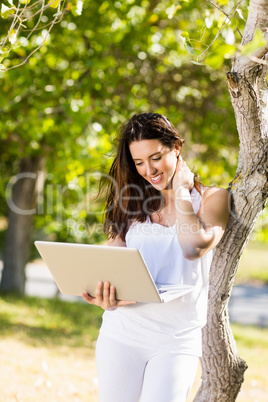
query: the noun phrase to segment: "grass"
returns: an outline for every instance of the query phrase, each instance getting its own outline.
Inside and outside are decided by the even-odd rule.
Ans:
[[[243,255],[236,275],[235,283],[240,284],[245,283],[268,284],[268,244],[262,243],[253,242],[249,242]]]
[[[71,402],[98,402],[98,391],[97,374],[94,356],[94,348],[101,322],[102,310],[84,303],[71,303],[56,299],[43,299],[30,297],[20,298],[13,296],[3,296],[0,300],[0,352],[1,356],[0,365],[0,402],[36,402],[58,401]],[[237,400],[239,402],[267,402],[268,388],[267,372],[268,368],[268,328],[263,329],[232,324],[232,328],[240,355],[246,361],[249,366],[245,374],[245,381]],[[267,248],[263,245],[249,243],[241,261],[236,278],[236,283],[268,283],[267,256]],[[191,402],[200,384],[201,370],[200,368],[188,401]]]
[[[239,354],[247,363],[248,367],[244,375],[244,382],[237,398],[237,402],[267,402],[268,388],[267,372],[268,368],[268,328],[261,328],[231,324],[232,331],[236,341]],[[187,402],[192,402],[201,382],[201,370],[199,366],[198,374],[188,399]]]
[[[31,402],[37,400],[41,402],[54,401],[74,402],[78,401],[91,402],[98,402],[98,393],[97,376],[94,358],[94,348],[101,320],[102,310],[84,303],[76,302],[72,303],[56,299],[42,299],[30,297],[20,298],[13,296],[3,296],[0,300],[0,352],[1,356],[0,365],[0,402],[26,401]],[[241,357],[245,359],[249,367],[245,375],[245,381],[237,402],[262,402],[267,401],[268,389],[267,373],[268,367],[268,329],[263,329],[238,325],[232,325],[233,331]],[[200,383],[200,369],[192,393],[188,400],[191,401]]]
[[[102,315],[101,310],[85,303],[71,303],[56,299],[43,299],[31,297],[19,298],[15,296],[3,296],[0,301],[0,337],[12,337],[18,340],[22,340],[34,346],[44,345],[51,346],[56,346],[64,344],[69,347],[86,347],[91,348],[97,337]]]
[[[258,388],[265,390],[266,394],[266,399],[267,401],[268,390],[268,386],[267,375],[265,376],[263,372],[264,370],[267,374],[268,364],[268,329],[261,329],[254,327],[245,327],[236,325],[232,325],[233,333],[237,342],[238,348],[240,354],[249,366],[245,374],[245,380],[247,384],[251,387],[251,392]]]
[[[65,345],[53,347],[45,345],[34,346],[17,339],[16,337],[11,337],[7,338],[0,338],[0,351],[1,355],[0,372],[0,386],[1,390],[0,399],[1,402],[11,402],[15,401],[24,402],[53,402],[57,401],[72,402],[81,401],[94,402],[98,402],[98,389],[96,368],[93,354],[91,349],[83,348],[71,348]]]
[[[98,329],[101,323],[102,310],[84,303],[70,303],[55,299],[42,299],[30,297],[20,298],[13,296],[2,296],[0,300],[0,352],[1,356],[0,367],[0,402],[33,401],[45,402],[50,401],[67,401],[74,402],[79,401],[96,402],[98,398],[97,376],[94,358],[94,348],[98,333]]]

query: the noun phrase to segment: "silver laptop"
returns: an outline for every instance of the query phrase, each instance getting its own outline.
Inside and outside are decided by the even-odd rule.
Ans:
[[[87,293],[94,297],[96,286],[99,281],[108,281],[116,287],[116,298],[119,300],[130,300],[140,302],[152,302],[156,303],[169,301],[193,291],[193,286],[179,285],[164,285],[156,286],[141,254],[139,250],[131,248],[67,243],[53,242],[35,241],[35,245],[51,273],[59,289],[63,294],[74,295],[81,295],[81,293]]]

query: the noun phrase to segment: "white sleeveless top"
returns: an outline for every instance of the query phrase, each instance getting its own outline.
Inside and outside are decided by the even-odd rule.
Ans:
[[[167,303],[140,303],[118,308],[112,311],[106,310],[103,315],[103,321],[100,332],[112,338],[130,345],[148,348],[159,351],[172,351],[201,356],[201,329],[206,323],[209,276],[209,271],[213,254],[213,249],[202,257],[193,261],[185,259],[177,236],[176,225],[168,227],[151,222],[149,216],[145,223],[135,222],[129,229],[126,236],[126,247],[136,248],[140,250],[154,280],[156,284],[161,283],[194,285],[194,291]],[[192,205],[196,215],[200,207],[201,196],[195,188],[191,192]]]

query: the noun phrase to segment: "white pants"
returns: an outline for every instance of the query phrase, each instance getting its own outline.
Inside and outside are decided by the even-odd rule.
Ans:
[[[99,402],[185,402],[188,394],[192,386],[196,374],[199,358],[196,356],[171,352],[160,352],[129,346],[109,338],[103,335],[99,335],[96,347],[96,358],[99,381]]]

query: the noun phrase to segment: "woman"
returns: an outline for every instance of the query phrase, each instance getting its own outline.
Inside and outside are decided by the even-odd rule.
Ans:
[[[218,244],[224,232],[229,216],[229,194],[227,190],[218,188],[207,188],[199,183],[180,155],[183,141],[174,127],[165,116],[154,113],[144,113],[133,117],[122,128],[118,144],[117,154],[110,171],[110,175],[113,179],[108,186],[105,226],[109,235],[109,246],[135,247],[140,250],[156,283],[193,285],[193,291],[168,303],[136,303],[132,301],[117,301],[115,293],[116,289],[112,284],[99,282],[96,289],[95,297],[83,294],[83,298],[89,303],[100,306],[105,310],[96,349],[96,355],[99,380],[100,402],[185,402],[195,377],[199,358],[201,354],[201,328],[206,324],[209,272],[214,247]]]

